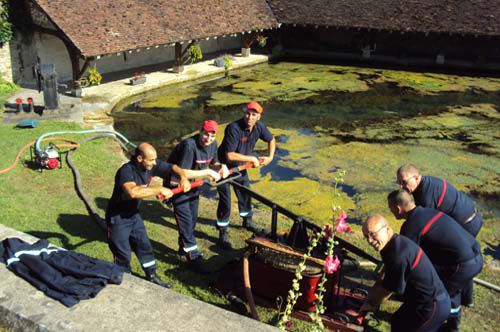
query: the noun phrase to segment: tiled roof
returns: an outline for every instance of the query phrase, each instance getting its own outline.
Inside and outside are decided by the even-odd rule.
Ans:
[[[265,0],[185,0],[179,1],[157,0],[33,0],[69,38],[84,56],[93,56],[117,52],[125,50],[189,40],[223,35],[245,31],[265,29],[277,26],[277,21]]]
[[[500,0],[494,0],[267,0],[280,24],[306,24],[347,28],[362,28],[420,32],[457,33],[477,35],[500,35]]]

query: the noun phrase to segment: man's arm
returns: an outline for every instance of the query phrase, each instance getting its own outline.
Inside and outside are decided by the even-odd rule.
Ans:
[[[138,185],[134,182],[127,182],[122,185],[122,189],[129,199],[143,199],[147,198],[154,197],[161,194],[166,198],[170,198],[173,194],[171,190],[167,188],[161,186],[155,187],[149,187],[146,185]]]
[[[226,156],[229,161],[234,162],[249,162],[253,164],[253,167],[258,167],[260,166],[260,162],[258,158],[254,156],[250,155],[245,155],[235,152],[227,152]]]
[[[376,281],[369,291],[368,295],[359,311],[360,313],[373,312],[386,300],[392,295],[392,291],[388,290],[383,287],[384,271],[382,271],[378,276]]]
[[[268,165],[273,159],[275,154],[276,146],[276,141],[274,137],[273,138],[272,140],[268,142],[268,156],[262,157],[261,156],[263,166]]]
[[[191,188],[190,182],[189,182],[187,173],[192,172],[191,170],[186,170],[181,168],[176,165],[172,165],[172,172],[176,174],[176,175],[180,180],[180,184],[183,188],[183,192],[188,192]]]

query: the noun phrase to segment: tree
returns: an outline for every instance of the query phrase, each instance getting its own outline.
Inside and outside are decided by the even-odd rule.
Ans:
[[[0,46],[9,41],[12,37],[12,25],[9,21],[8,12],[8,4],[6,0],[0,0]]]

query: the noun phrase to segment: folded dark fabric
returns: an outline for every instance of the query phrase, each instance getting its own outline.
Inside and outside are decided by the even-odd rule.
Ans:
[[[0,255],[7,267],[17,275],[24,279],[48,296],[59,301],[69,308],[81,300],[95,297],[108,283],[120,284],[123,277],[123,270],[115,264],[86,256],[82,254],[69,251],[50,245],[47,240],[40,240],[32,245],[18,238],[8,238],[0,242]]]

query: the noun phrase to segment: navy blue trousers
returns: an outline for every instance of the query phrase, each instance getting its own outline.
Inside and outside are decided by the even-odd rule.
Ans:
[[[476,256],[468,260],[457,265],[441,267],[443,266],[436,266],[436,269],[447,290],[451,300],[451,311],[450,320],[456,319],[456,320],[460,321],[461,312],[460,308],[462,301],[462,291],[471,284],[475,276],[482,270],[483,260],[479,245],[474,248]]]
[[[483,219],[481,213],[478,211],[474,219],[468,223],[462,226],[471,234],[476,237],[480,230],[483,224]],[[462,290],[462,304],[469,304],[473,303],[473,283],[472,278]]]
[[[192,192],[175,196],[171,201],[173,205],[175,218],[177,224],[179,235],[178,241],[179,243],[179,247],[189,260],[193,260],[199,257],[199,253],[194,233],[197,221],[199,201],[199,194],[197,190],[196,192]]]
[[[122,216],[119,214],[111,216],[106,216],[108,241],[109,247],[114,256],[114,263],[121,267],[126,272],[131,272],[130,262],[132,249],[138,258],[145,273],[150,274],[156,270],[156,265],[154,256],[152,246],[148,237],[144,223],[139,213],[136,213],[130,216]]]
[[[231,197],[230,184],[226,183],[217,187],[218,192],[219,196],[219,201],[217,211],[217,228],[223,228],[229,226],[229,220],[231,212]],[[241,217],[250,217],[253,215],[251,203],[251,197],[245,192],[236,187],[233,187],[238,200],[238,206],[239,212]],[[232,180],[246,187],[250,187],[250,183],[247,171],[242,171],[242,177]]]
[[[412,331],[419,332],[434,332],[439,330],[449,316],[450,310],[450,297],[444,292],[437,296],[435,300],[424,306],[421,305],[417,306],[413,304],[405,303],[395,312],[391,318],[391,332],[408,332]]]

